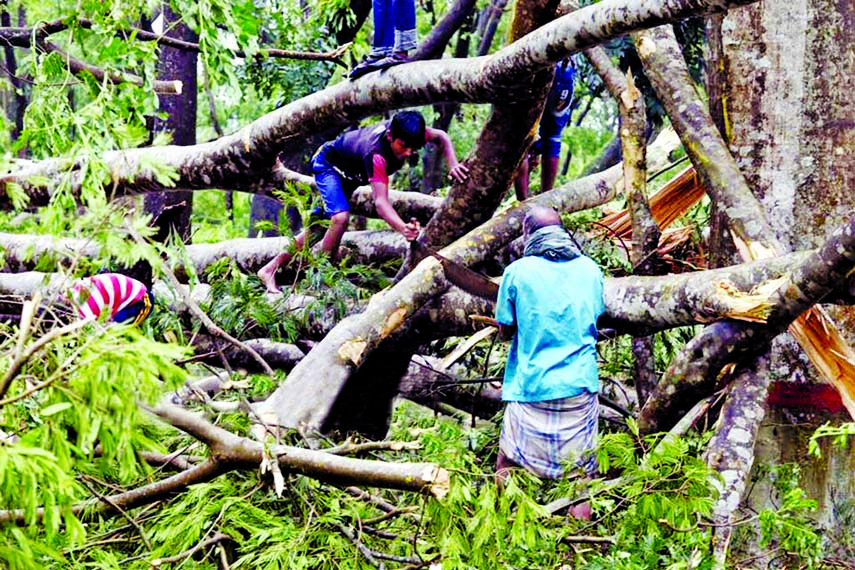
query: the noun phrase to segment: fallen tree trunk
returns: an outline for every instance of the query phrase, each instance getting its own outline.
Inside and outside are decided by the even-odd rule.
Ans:
[[[643,335],[678,327],[709,323],[727,318],[755,318],[763,313],[768,303],[765,295],[750,293],[764,283],[777,279],[806,263],[814,252],[806,251],[719,269],[662,276],[632,276],[606,279],[604,283],[604,297],[606,312],[599,321],[600,329],[612,329],[617,334]],[[492,315],[492,303],[474,297],[454,287],[416,313],[426,340],[471,334],[475,329],[468,315]],[[5,309],[19,313],[23,301],[40,292],[44,303],[59,295],[64,278],[55,274],[26,272],[17,274],[0,273],[0,301]],[[337,324],[335,314],[313,313],[301,335],[307,338],[321,338]],[[300,313],[317,301],[313,296],[289,295],[276,300],[274,306],[283,317]],[[822,302],[847,305],[855,304],[855,275],[849,275]],[[187,311],[180,297],[156,283],[155,295],[163,300],[180,316]],[[196,284],[190,292],[196,304],[209,304],[210,287]],[[360,311],[365,305],[355,304],[349,311]],[[256,337],[263,337],[265,331],[257,330]]]

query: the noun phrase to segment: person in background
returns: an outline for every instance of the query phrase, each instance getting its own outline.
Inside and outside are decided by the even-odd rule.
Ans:
[[[400,169],[409,157],[427,143],[435,143],[442,146],[449,169],[449,176],[456,181],[463,182],[468,178],[468,168],[457,160],[451,139],[445,131],[426,127],[424,117],[417,111],[403,111],[396,114],[390,122],[358,129],[343,134],[334,141],[323,144],[312,159],[312,168],[317,188],[323,202],[323,211],[315,211],[331,220],[322,242],[322,249],[334,261],[349,218],[349,199],[358,186],[370,183],[374,204],[378,214],[395,230],[411,241],[419,235],[420,227],[417,221],[404,222],[389,202],[389,175]],[[257,274],[269,293],[281,293],[274,280],[279,267],[290,260],[291,252],[282,252],[261,268]],[[302,230],[293,240],[297,248],[302,248],[306,239],[306,230]]]
[[[119,323],[139,324],[150,314],[154,300],[153,294],[144,283],[121,273],[102,273],[81,279],[74,283],[68,293],[68,299],[76,310],[79,318],[96,320],[104,319]]]
[[[563,131],[569,121],[571,115],[576,71],[570,59],[566,58],[556,65],[556,75],[546,101],[539,126],[539,139],[532,144],[527,160],[523,161],[514,183],[516,196],[519,201],[529,198],[529,171],[537,166],[539,160],[541,164],[541,193],[553,189],[559,166],[562,136]]]
[[[417,48],[416,17],[415,0],[373,0],[372,5],[374,30],[372,49],[365,59],[351,70],[349,77],[355,79],[367,73],[407,62],[409,53]]]
[[[562,226],[558,213],[551,208],[535,207],[526,215],[523,226],[525,243],[524,256],[507,267],[503,275],[496,307],[496,318],[502,339],[512,338],[503,380],[502,397],[506,404],[502,426],[497,464],[498,477],[503,480],[509,468],[522,467],[544,478],[560,478],[564,473],[563,462],[575,457],[579,466],[591,474],[596,468],[595,458],[589,452],[594,448],[598,429],[597,320],[604,310],[602,273],[594,261],[578,252],[572,240]],[[579,518],[590,518],[590,505],[575,506],[573,515]]]

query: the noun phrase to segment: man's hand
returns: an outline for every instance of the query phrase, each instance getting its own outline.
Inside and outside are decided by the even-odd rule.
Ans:
[[[408,241],[412,241],[418,237],[421,230],[419,222],[415,218],[411,218],[410,222],[404,225],[400,232]]]
[[[461,183],[466,181],[469,177],[469,170],[467,166],[463,163],[459,163],[452,167],[449,172],[449,176],[456,181]]]

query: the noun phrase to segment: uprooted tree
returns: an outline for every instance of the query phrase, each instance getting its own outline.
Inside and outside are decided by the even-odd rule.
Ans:
[[[664,2],[604,2],[566,13],[555,3],[517,2],[508,45],[489,55],[472,58],[425,59],[351,81],[342,81],[292,101],[231,133],[198,145],[120,145],[95,153],[8,160],[0,181],[0,205],[6,210],[86,206],[103,217],[92,233],[126,235],[126,248],[107,239],[93,250],[91,244],[18,235],[7,239],[9,267],[33,264],[30,244],[45,258],[96,256],[108,248],[126,259],[142,253],[171,286],[176,314],[185,311],[206,330],[192,340],[216,361],[269,370],[271,362],[290,372],[263,401],[235,403],[228,408],[249,420],[264,443],[233,433],[179,407],[195,399],[220,412],[208,388],[197,386],[158,404],[138,405],[206,447],[205,458],[159,458],[179,473],[121,492],[94,491],[86,503],[70,493],[59,501],[66,510],[9,500],[0,516],[3,523],[56,525],[59,511],[76,533],[81,520],[99,516],[128,516],[127,511],[178,495],[229,472],[261,468],[281,494],[286,471],[338,484],[410,490],[442,497],[449,491],[449,475],[441,464],[373,462],[336,456],[366,450],[357,445],[324,451],[282,444],[285,429],[293,429],[312,445],[321,434],[355,432],[382,440],[388,431],[393,401],[406,386],[405,396],[434,405],[436,397],[420,397],[426,386],[443,383],[447,365],[436,365],[434,375],[423,375],[413,356],[431,340],[473,333],[467,314],[489,314],[489,303],[465,296],[449,284],[441,264],[431,257],[416,264],[400,280],[367,300],[348,307],[348,317],[314,315],[310,325],[316,342],[296,346],[236,340],[205,318],[174,274],[194,276],[223,256],[250,274],[282,245],[281,240],[189,246],[174,263],[162,267],[161,253],[177,251],[145,242],[146,229],[124,209],[103,215],[103,203],[141,194],[217,189],[269,196],[287,184],[310,185],[310,181],[283,168],[277,157],[300,151],[308,135],[339,130],[362,118],[401,108],[448,102],[491,106],[469,157],[470,180],[452,185],[444,199],[401,196],[396,208],[411,208],[423,222],[422,242],[467,267],[494,260],[514,245],[527,208],[540,203],[568,213],[591,209],[626,195],[643,206],[646,171],[655,171],[680,142],[714,209],[713,237],[737,258],[726,267],[677,275],[635,275],[607,280],[605,329],[637,338],[681,326],[705,325],[674,359],[637,413],[641,433],[665,432],[723,388],[726,396],[705,459],[718,474],[719,498],[712,509],[717,563],[723,567],[753,460],[772,369],[778,377],[811,375],[838,388],[844,408],[854,414],[855,356],[839,325],[817,303],[851,304],[855,263],[855,221],[851,217],[851,159],[837,150],[852,146],[845,81],[855,73],[832,74],[820,57],[799,51],[799,66],[788,66],[776,37],[757,21],[766,18],[805,43],[804,28],[788,29],[777,7],[748,6],[753,0]],[[549,192],[499,211],[514,175],[530,146],[555,61],[582,51],[593,63],[622,109],[624,146],[624,164],[562,185]],[[62,367],[42,378],[30,361],[48,342],[66,342],[80,331],[75,323],[30,337],[40,319],[34,303],[26,303],[4,347],[10,357],[0,382],[0,404],[7,408],[62,385]],[[629,128],[633,89],[598,51],[601,44],[630,33],[646,73],[680,140],[676,143],[665,135],[649,147]],[[176,347],[148,347],[156,356],[147,367],[134,372],[130,347],[141,340],[135,331],[102,331],[105,345],[72,347],[78,359],[114,360],[113,371],[139,380],[133,395],[140,400],[159,400],[158,380],[185,379],[173,362],[187,355]],[[710,111],[692,84],[669,23],[689,17],[708,17],[710,44],[725,51],[710,68],[726,70],[711,83]],[[5,28],[0,42],[49,54],[42,61],[56,63],[61,50],[46,39],[65,30],[104,29],[70,19],[39,27]],[[90,417],[75,442],[78,452],[117,461],[133,450],[129,443],[112,441]],[[822,37],[823,53],[852,50],[852,33],[817,1],[798,16],[840,31],[840,37]],[[391,238],[352,235],[350,243],[366,260],[410,256],[404,244]],[[0,277],[0,293],[31,296],[44,282],[18,274]],[[126,419],[140,410],[117,390],[102,404],[74,395],[75,406],[102,405]],[[115,90],[131,80],[147,88],[166,86],[90,69],[83,79]],[[661,223],[657,208],[632,208],[633,233],[652,218]],[[45,416],[68,413],[71,403],[47,399]],[[824,120],[828,129],[789,124],[784,118],[795,113],[803,122]],[[480,393],[485,417],[496,411],[495,394]],[[217,28],[202,27],[199,47],[212,40]],[[4,424],[4,430],[26,442],[26,429]],[[802,353],[813,363],[794,374]],[[356,211],[372,215],[370,200],[363,200]],[[806,87],[815,75],[824,80],[814,91]],[[775,54],[771,66],[753,51]],[[241,49],[259,49],[239,34]],[[281,303],[277,310],[294,313],[296,305]],[[776,340],[789,328],[796,341]],[[758,101],[770,107],[756,116]]]

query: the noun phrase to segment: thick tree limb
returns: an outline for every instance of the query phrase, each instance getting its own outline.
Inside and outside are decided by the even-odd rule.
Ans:
[[[2,272],[22,273],[40,267],[49,267],[49,261],[54,260],[59,263],[67,263],[83,257],[93,259],[100,255],[100,248],[90,240],[78,238],[59,238],[48,235],[16,234],[0,233],[0,250],[4,254]],[[185,257],[192,262],[194,271],[204,283],[206,269],[222,258],[228,258],[234,261],[238,268],[248,273],[254,273],[272,257],[291,245],[290,238],[241,238],[215,243],[197,243],[186,246],[185,255],[175,257],[179,259]],[[402,236],[391,230],[350,231],[344,234],[341,248],[343,257],[349,257],[354,263],[377,264],[402,257],[406,251],[407,245]],[[189,270],[181,265],[176,265],[173,269],[178,277],[186,279]]]
[[[771,310],[765,325],[729,320],[717,322],[707,327],[683,348],[684,357],[675,358],[654,393],[642,409],[639,418],[639,428],[646,432],[660,431],[683,409],[713,391],[719,373],[726,364],[762,349],[795,319],[843,283],[855,270],[855,217],[849,223],[836,230],[821,248],[814,252],[805,263],[784,276],[781,283],[770,297]],[[849,409],[855,408],[855,402],[846,402],[846,394],[840,393]],[[811,318],[808,322],[808,326],[820,326]],[[849,363],[849,367],[855,367],[855,363]]]
[[[734,516],[742,499],[754,461],[754,448],[757,434],[766,412],[765,402],[770,380],[768,355],[761,355],[746,362],[745,366],[735,372],[713,437],[708,444],[705,456],[707,462],[722,478],[714,480],[720,494],[713,508],[714,537],[713,541],[715,558],[718,568],[724,568],[733,528]]]
[[[448,492],[448,473],[442,468],[434,464],[422,463],[393,463],[349,458],[318,451],[281,445],[277,445],[270,448],[271,456],[275,457],[282,467],[296,473],[338,484],[372,486],[425,493],[441,498]],[[229,465],[245,467],[258,467],[265,458],[263,444],[239,436],[209,423],[200,417],[185,410],[170,405],[160,405],[151,411],[166,422],[207,444],[216,459]]]
[[[600,328],[612,329],[621,334],[644,335],[677,327],[708,323],[726,318],[756,316],[756,312],[746,310],[746,306],[768,310],[768,301],[765,295],[753,296],[749,293],[759,285],[774,280],[808,262],[812,252],[799,252],[783,256],[720,269],[663,276],[610,278],[605,280],[604,294],[606,311],[599,323]],[[493,310],[490,304],[453,288],[420,311],[420,317],[432,338],[471,334],[473,324],[467,315],[491,315]],[[21,303],[39,290],[46,300],[55,297],[67,281],[63,276],[30,272],[26,273],[0,273],[0,295],[18,299],[16,310],[19,315]],[[843,280],[833,293],[834,298],[823,298],[824,302],[855,304],[855,274]],[[283,315],[304,310],[314,299],[291,294],[277,302],[276,308]],[[311,320],[305,334],[313,338],[321,337],[337,324],[332,314],[320,319]],[[156,285],[155,294],[164,299],[180,314],[184,313],[180,299]],[[203,304],[210,303],[208,286],[198,285],[193,288],[194,302]],[[211,347],[203,343],[198,350],[207,353]],[[258,242],[275,241],[279,238],[267,238]],[[263,350],[263,343],[253,347]]]
[[[595,68],[619,106],[621,123],[620,132],[624,171],[624,180],[632,237],[632,248],[629,256],[635,275],[654,275],[654,263],[661,232],[653,218],[646,194],[647,169],[645,135],[646,131],[646,119],[644,98],[634,84],[631,72],[623,78],[603,48],[585,49],[584,54]],[[633,375],[638,401],[644,403],[657,382],[655,370],[654,339],[650,334],[632,338]]]

